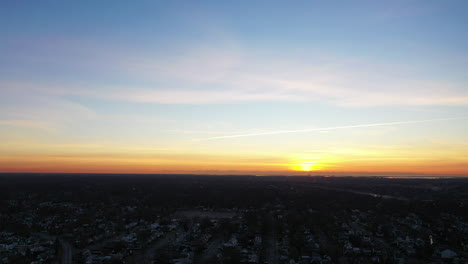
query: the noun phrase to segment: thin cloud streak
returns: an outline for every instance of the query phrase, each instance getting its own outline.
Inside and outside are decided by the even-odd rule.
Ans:
[[[28,128],[34,128],[41,129],[49,131],[53,131],[56,129],[48,123],[46,122],[37,121],[33,120],[0,120],[0,126],[10,126]]]
[[[295,130],[285,130],[264,132],[244,134],[230,135],[214,137],[198,139],[194,139],[193,141],[204,141],[222,139],[233,138],[246,137],[266,135],[282,134],[291,133],[300,133],[322,131],[337,130],[342,129],[359,128],[366,127],[387,126],[409,124],[423,123],[440,121],[457,120],[461,119],[465,119],[468,117],[455,117],[451,118],[443,118],[439,119],[419,120],[408,121],[394,122],[378,123],[355,125],[341,126],[321,128],[315,128]]]

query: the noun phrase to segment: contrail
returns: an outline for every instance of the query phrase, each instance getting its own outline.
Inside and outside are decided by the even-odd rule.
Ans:
[[[299,133],[310,132],[323,131],[344,129],[355,128],[368,127],[397,125],[408,124],[422,123],[440,121],[464,119],[468,117],[455,117],[453,118],[434,119],[424,120],[418,120],[408,121],[394,122],[378,123],[366,124],[354,125],[342,126],[319,128],[315,128],[295,130],[287,130],[271,131],[254,133],[242,134],[230,135],[220,136],[207,138],[197,139],[192,140],[194,141],[204,141],[211,140],[232,138],[247,137],[265,135],[269,135],[291,133]]]

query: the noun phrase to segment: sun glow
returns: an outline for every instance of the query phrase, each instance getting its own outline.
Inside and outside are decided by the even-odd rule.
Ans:
[[[322,167],[319,162],[320,161],[314,160],[305,160],[307,161],[302,161],[294,164],[292,169],[296,171],[306,171],[304,172],[312,171],[316,171],[321,169]]]

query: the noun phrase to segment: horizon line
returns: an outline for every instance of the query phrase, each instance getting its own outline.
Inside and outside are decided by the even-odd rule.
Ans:
[[[135,173],[125,172],[121,173],[103,172],[86,172],[82,173],[78,172],[0,172],[0,176],[10,174],[34,174],[57,175],[63,174],[74,175],[137,175],[142,176],[144,175],[149,176],[153,175],[158,176],[167,176],[171,175],[176,176],[186,176],[184,175],[193,176],[235,176],[268,177],[381,177],[388,178],[386,177],[407,178],[468,178],[468,174],[435,174],[413,173],[407,173],[378,175],[372,175],[370,172],[369,175],[348,175],[344,173],[341,175],[337,175],[332,173],[328,174],[315,174],[304,172],[299,172],[298,170],[297,174],[245,174],[239,173],[227,174],[193,173]],[[350,172],[348,173],[353,174],[353,172]],[[362,174],[367,172],[361,172]],[[360,173],[360,172],[354,172],[355,173]]]

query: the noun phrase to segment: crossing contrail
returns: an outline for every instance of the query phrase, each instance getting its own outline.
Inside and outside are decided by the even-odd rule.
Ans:
[[[241,134],[212,137],[207,138],[195,139],[192,141],[203,141],[212,140],[233,138],[246,137],[266,135],[282,134],[291,133],[300,133],[322,131],[336,130],[343,129],[358,128],[367,127],[386,126],[407,124],[411,124],[432,122],[441,121],[451,120],[464,119],[468,117],[455,117],[453,118],[444,118],[438,119],[420,120],[406,121],[394,122],[378,123],[366,124],[354,125],[340,126],[319,128],[315,128],[294,130],[285,130],[271,131],[252,133]]]

